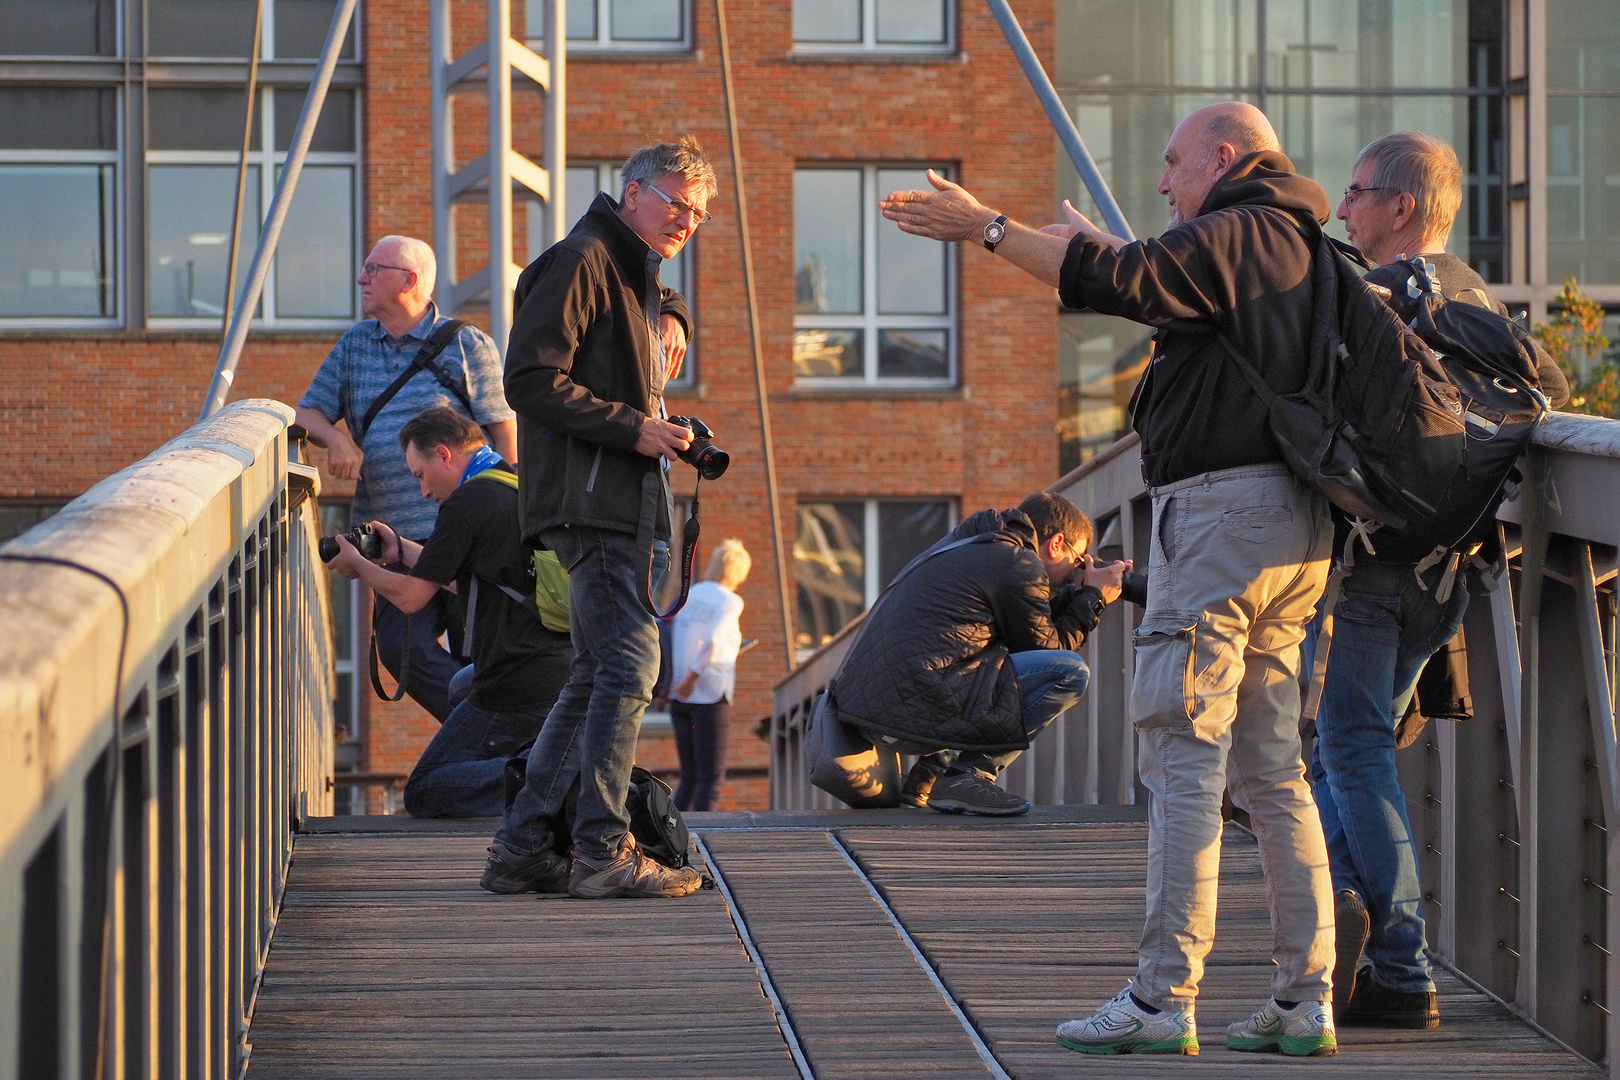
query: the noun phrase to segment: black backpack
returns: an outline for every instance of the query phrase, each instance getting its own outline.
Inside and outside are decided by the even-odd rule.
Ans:
[[[1397,301],[1364,281],[1344,253],[1313,221],[1299,223],[1317,248],[1313,266],[1314,303],[1307,381],[1297,393],[1277,395],[1223,333],[1220,340],[1268,408],[1273,436],[1291,469],[1349,515],[1401,532],[1412,549],[1454,548],[1497,503],[1504,483],[1548,407],[1537,385],[1535,353],[1524,330],[1504,316],[1473,304],[1445,300],[1419,259],[1410,261],[1408,324],[1390,303]]]
[[[666,866],[677,869],[686,867],[689,862],[690,835],[680,810],[674,805],[671,790],[663,781],[639,766],[633,766],[626,796],[626,807],[630,822],[630,830],[638,848],[649,857]],[[509,809],[524,783],[530,746],[526,746],[509,758],[505,768],[505,805]],[[554,833],[560,854],[567,855],[578,794],[577,782],[567,796]]]

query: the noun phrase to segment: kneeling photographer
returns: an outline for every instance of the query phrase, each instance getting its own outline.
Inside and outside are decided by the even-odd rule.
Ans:
[[[1105,606],[1119,597],[1128,561],[1095,566],[1087,554],[1094,535],[1090,520],[1068,499],[1042,491],[1028,497],[1015,510],[985,510],[966,519],[944,539],[904,568],[872,607],[829,689],[829,700],[817,705],[888,753],[921,754],[899,790],[899,801],[948,813],[1013,816],[1028,811],[1030,803],[996,785],[997,774],[1019,756],[1037,734],[1082,697],[1090,671],[1076,651],[1096,625]]]
[[[363,541],[374,540],[375,562],[355,547],[349,533],[331,539],[338,549],[329,566],[348,577],[358,578],[408,615],[422,608],[442,589],[458,592],[463,602],[463,650],[474,662],[472,692],[454,708],[408,778],[404,798],[407,811],[415,817],[499,816],[504,808],[503,768],[508,757],[535,739],[568,674],[574,653],[567,629],[566,579],[549,551],[535,556],[519,539],[517,477],[487,444],[479,425],[442,405],[425,411],[402,426],[399,437],[410,469],[425,496],[441,504],[433,534],[421,545],[399,537],[382,521],[356,531]],[[401,574],[383,567],[397,562],[409,571]]]

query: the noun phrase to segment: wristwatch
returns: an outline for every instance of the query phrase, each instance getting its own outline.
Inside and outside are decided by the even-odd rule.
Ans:
[[[1005,236],[1008,217],[1004,214],[998,216],[984,227],[983,234],[983,244],[988,251],[993,252]]]

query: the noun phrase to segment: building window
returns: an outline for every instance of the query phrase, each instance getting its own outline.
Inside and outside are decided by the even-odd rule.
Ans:
[[[0,319],[47,323],[114,320],[118,312],[116,279],[118,142],[117,91],[111,88],[15,86],[0,88],[0,268]]]
[[[950,50],[954,34],[952,5],[949,0],[793,0],[793,37],[795,49],[806,51],[946,52]]]
[[[909,561],[947,534],[955,522],[955,504],[948,500],[900,500],[859,499],[799,503],[794,555],[797,599],[796,647],[802,655],[822,646],[875,601],[880,592]]]
[[[877,201],[894,190],[929,188],[923,168],[868,166],[860,168],[800,168],[794,179],[796,316],[793,356],[796,381],[802,386],[945,386],[955,379],[955,246],[904,233],[878,213]]]
[[[677,51],[690,49],[688,6],[685,0],[568,0],[566,7],[568,50],[610,49],[634,51]],[[546,0],[526,0],[527,37],[536,42],[543,40]]]
[[[0,26],[5,28],[0,44],[0,54],[18,56],[112,56],[117,54],[116,0],[54,0],[42,3],[38,0],[0,0]]]
[[[254,16],[259,0],[147,0],[149,56],[244,58],[252,49]],[[320,56],[338,0],[265,0],[261,59],[310,59]],[[339,55],[343,59],[356,59],[356,21],[352,19]]]
[[[155,320],[204,320],[214,326],[223,314],[245,97],[240,89],[151,88],[148,97],[148,315]],[[298,326],[353,320],[356,309],[356,102],[353,90],[329,90],[281,236],[256,316],[266,324]],[[270,204],[304,99],[303,90],[264,90],[256,107],[239,233],[238,288],[242,284],[258,238],[258,225]]]
[[[621,195],[620,166],[614,163],[571,163],[566,170],[565,207],[571,227],[587,212],[599,192],[607,192],[616,199]],[[660,269],[660,283],[685,296],[695,325],[696,321],[696,303],[694,293],[694,236],[673,259],[665,260]],[[538,257],[544,250],[543,216],[536,203],[530,203],[530,211],[527,215],[530,259]],[[671,389],[688,389],[696,386],[696,354],[698,346],[695,340],[689,348],[679,376],[668,384]]]

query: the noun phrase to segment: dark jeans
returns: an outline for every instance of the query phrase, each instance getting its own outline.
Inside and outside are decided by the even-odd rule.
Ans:
[[[504,770],[507,759],[536,737],[549,709],[523,713],[499,713],[480,709],[468,698],[458,704],[423,753],[407,781],[404,796],[405,808],[412,817],[496,817],[504,811]]]
[[[572,833],[573,849],[593,862],[615,857],[629,828],[625,800],[642,715],[650,701],[659,666],[657,622],[640,601],[647,573],[633,535],[575,526],[546,532],[541,539],[557,554],[570,579],[570,624],[575,655],[569,679],[547,719],[528,759],[526,783],[509,809],[494,839],[515,853],[532,854],[553,845],[552,826],[571,788],[580,786]]]
[[[730,703],[723,700],[715,703],[670,702],[671,719],[681,770],[679,784],[672,800],[679,810],[712,811],[720,785],[724,782],[729,737]]]
[[[398,679],[406,621],[410,623],[410,668],[405,688],[407,694],[443,724],[453,712],[448,689],[451,680],[464,664],[440,646],[438,639],[456,620],[450,609],[453,604],[451,594],[440,590],[429,603],[416,613],[408,617],[396,607],[380,596],[374,595],[376,640],[379,658],[388,674]]]
[[[1363,900],[1371,917],[1371,934],[1365,949],[1376,981],[1395,992],[1426,992],[1434,988],[1427,959],[1415,843],[1396,769],[1395,725],[1404,714],[1426,661],[1455,635],[1468,606],[1469,592],[1460,580],[1444,605],[1433,599],[1441,568],[1430,569],[1420,586],[1411,564],[1391,564],[1364,557],[1344,580],[1341,597],[1334,610],[1334,625],[1317,722],[1317,739],[1310,774],[1325,835],[1334,890],[1354,890]]]

